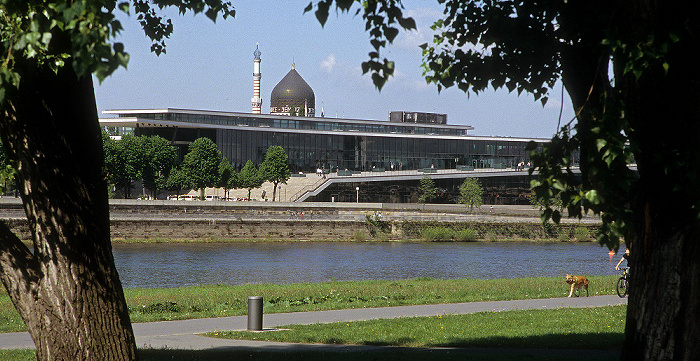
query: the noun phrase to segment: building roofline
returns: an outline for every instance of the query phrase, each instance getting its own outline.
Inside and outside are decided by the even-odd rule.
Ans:
[[[317,130],[285,128],[280,128],[261,126],[227,125],[218,124],[200,123],[181,122],[169,120],[162,120],[134,117],[122,117],[118,118],[99,118],[100,126],[131,127],[137,127],[147,125],[154,127],[172,128],[176,127],[183,128],[200,128],[223,129],[250,131],[277,132],[286,133],[309,134],[319,134],[349,136],[357,136],[380,137],[426,139],[440,139],[504,141],[524,142],[531,141],[538,143],[547,143],[551,139],[495,136],[455,135],[426,134],[388,133],[378,133],[349,130]]]
[[[279,119],[280,115],[219,111],[172,108],[156,108],[154,109],[115,109],[103,111],[103,114],[125,115],[144,114],[156,114],[160,113],[175,114],[206,115],[225,116],[252,117],[270,119]],[[284,115],[283,117],[296,120],[315,122],[325,122],[332,121],[342,123],[356,123],[386,125],[410,127],[437,128],[460,129],[470,131],[475,127],[466,125],[422,123],[407,123],[391,122],[387,120],[372,120],[343,118],[321,117],[304,117],[288,116]]]

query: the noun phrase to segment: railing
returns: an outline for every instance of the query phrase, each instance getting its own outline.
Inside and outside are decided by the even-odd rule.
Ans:
[[[318,181],[311,185],[307,185],[292,195],[288,200],[290,202],[295,202],[306,194],[306,193],[315,191],[316,190],[322,186],[323,184],[329,180],[329,178],[323,178],[318,180]]]

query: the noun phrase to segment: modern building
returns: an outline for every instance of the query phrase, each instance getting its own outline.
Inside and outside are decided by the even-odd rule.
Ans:
[[[104,112],[118,117],[100,119],[101,126],[121,128],[121,132],[132,132],[136,135],[158,135],[170,141],[184,153],[188,144],[200,137],[208,137],[215,142],[222,153],[235,167],[240,168],[250,159],[256,164],[261,164],[265,151],[272,145],[282,146],[289,156],[290,168],[293,172],[312,172],[318,168],[331,172],[342,170],[358,171],[381,170],[413,170],[425,168],[445,169],[470,168],[515,168],[519,162],[529,162],[529,152],[525,148],[530,142],[545,143],[545,139],[470,136],[467,132],[473,128],[468,126],[442,124],[398,123],[386,121],[271,115],[167,108],[163,109],[109,110]]]
[[[289,72],[272,90],[270,98],[270,114],[258,114],[262,101],[260,94],[260,51],[256,48],[254,55],[254,95],[252,99],[252,113],[181,109],[142,109],[110,110],[103,112],[114,117],[100,119],[100,126],[115,128],[122,132],[132,132],[136,135],[159,135],[178,147],[183,156],[189,143],[200,137],[207,137],[213,140],[226,159],[238,170],[249,160],[260,165],[267,149],[274,145],[283,147],[289,156],[290,169],[293,173],[310,172],[322,169],[329,173],[348,174],[355,172],[405,171],[427,169],[477,170],[486,168],[497,169],[514,169],[521,163],[529,163],[529,151],[525,149],[532,141],[540,146],[549,140],[541,139],[472,136],[469,132],[474,129],[470,126],[447,124],[447,115],[441,114],[399,111],[391,112],[387,121],[315,117],[315,93],[293,66]]]

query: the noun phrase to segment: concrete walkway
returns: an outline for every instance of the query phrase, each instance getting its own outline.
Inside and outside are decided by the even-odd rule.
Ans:
[[[594,296],[592,297],[543,299],[479,302],[464,303],[355,309],[309,312],[266,314],[263,318],[263,328],[268,329],[291,324],[306,324],[344,322],[384,318],[417,317],[443,315],[451,315],[513,310],[599,307],[603,306],[627,304],[627,300],[614,296]],[[200,333],[230,330],[245,330],[247,326],[247,316],[142,323],[132,324],[139,348],[198,350],[221,348],[247,348],[263,350],[282,350],[286,351],[316,349],[321,348],[343,350],[350,348],[377,348],[373,346],[319,345],[288,344],[273,342],[216,339],[200,336]],[[0,334],[0,349],[34,348],[34,344],[27,332]]]

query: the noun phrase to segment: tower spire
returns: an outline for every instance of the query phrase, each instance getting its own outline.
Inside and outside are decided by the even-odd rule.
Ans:
[[[261,74],[260,70],[261,54],[258,43],[256,43],[256,49],[254,52],[254,63],[253,82],[254,90],[253,96],[251,100],[253,114],[260,114],[261,110],[262,100],[260,96],[260,86]]]

